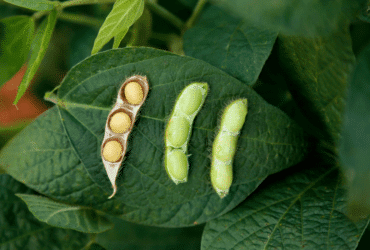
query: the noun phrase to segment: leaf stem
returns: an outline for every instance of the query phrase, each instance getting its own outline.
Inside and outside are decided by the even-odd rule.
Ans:
[[[173,14],[166,9],[159,5],[155,3],[148,1],[146,1],[146,6],[152,11],[162,17],[166,19],[172,24],[180,30],[183,30],[185,25],[183,21]]]
[[[188,29],[192,27],[199,16],[204,7],[207,2],[207,0],[198,0],[197,4],[192,14],[185,24],[185,26],[183,32]]]
[[[65,8],[67,7],[83,5],[98,4],[104,4],[113,3],[117,1],[115,0],[69,0],[71,1],[66,1],[60,4],[61,8]]]
[[[60,18],[62,20],[70,21],[75,23],[85,25],[92,26],[99,29],[103,23],[104,21],[99,19],[83,15],[77,14],[68,13],[64,12],[60,12],[59,14],[58,12],[58,18]]]

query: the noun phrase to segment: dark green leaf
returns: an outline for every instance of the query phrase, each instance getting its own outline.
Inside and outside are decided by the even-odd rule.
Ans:
[[[96,243],[94,243],[92,244],[86,248],[83,248],[83,250],[105,250],[105,248],[100,245]]]
[[[144,8],[144,0],[117,0],[114,5],[112,10],[104,22],[99,31],[98,35],[95,40],[93,48],[91,54],[95,54],[107,43],[114,37],[114,43],[113,47],[117,49],[121,41],[128,31],[130,26],[142,15]]]
[[[268,104],[249,87],[214,67],[199,60],[149,48],[112,50],[94,55],[74,67],[67,75],[58,91],[58,105],[42,115],[12,140],[0,153],[0,159],[7,172],[47,196],[71,204],[89,207],[119,216],[127,220],[153,225],[170,226],[187,226],[208,221],[230,210],[247,197],[261,182],[268,175],[289,167],[301,161],[308,150],[308,143],[302,130],[280,110]],[[107,199],[112,192],[111,185],[106,174],[100,155],[106,119],[115,101],[119,87],[126,78],[136,74],[147,75],[150,87],[149,94],[131,133],[122,173],[117,180],[118,192],[112,200]],[[177,186],[169,179],[164,168],[163,159],[165,126],[177,96],[185,86],[192,82],[207,82],[211,88],[203,107],[195,119],[189,147],[190,161],[189,181]],[[221,200],[212,188],[209,177],[210,165],[209,152],[217,129],[219,117],[225,105],[237,97],[247,97],[249,106],[247,118],[239,139],[234,164],[235,177],[229,195]]]
[[[37,220],[28,210],[26,204],[19,198],[14,195],[14,193],[19,193],[36,194],[36,193],[22,184],[16,181],[8,175],[4,174],[0,176],[0,219],[1,223],[0,228],[0,249],[4,250],[17,249],[27,250],[40,249],[68,249],[72,250],[79,249],[85,245],[88,240],[88,235],[72,230],[68,230],[55,228]]]
[[[174,250],[178,249],[185,250],[196,250],[200,248],[201,239],[204,225],[182,228],[163,228],[141,225],[128,222],[120,219],[114,218],[114,229],[108,231],[97,235],[96,242],[103,246],[107,249],[112,250],[132,249],[139,250]]]
[[[231,0],[227,1],[221,0],[214,0],[215,3],[225,8],[231,12],[243,18],[252,21],[257,25],[261,25],[275,30],[287,35],[297,35],[306,36],[327,35],[340,26],[339,21],[342,15],[352,18],[361,8],[365,0],[333,0],[329,1],[325,0],[283,0],[271,2],[271,0]]]
[[[56,1],[40,0],[3,0],[6,2],[22,7],[38,11],[48,11],[53,9],[60,3]]]
[[[246,249],[250,250],[271,249],[329,249],[352,250],[356,249],[357,245],[369,222],[369,218],[355,223],[346,216],[346,191],[341,183],[342,179],[337,167],[327,167],[316,161],[305,165],[300,164],[291,172],[292,168],[267,179],[268,185],[264,184],[244,202],[234,210],[214,220],[208,222],[204,230],[202,241],[202,250],[211,249]]]
[[[43,21],[38,29],[36,34],[32,42],[31,52],[31,56],[28,62],[27,70],[25,74],[19,87],[17,95],[14,104],[17,104],[19,100],[23,95],[27,89],[39,66],[45,54],[55,26],[57,18],[57,13],[55,10],[50,12],[49,16]]]
[[[27,16],[14,16],[9,18],[1,19],[0,23],[0,87],[6,82],[12,78],[15,73],[19,71],[21,67],[25,62],[27,58],[30,48],[34,32],[34,22],[32,18]]]
[[[265,62],[270,54],[276,38],[277,33],[270,30],[263,29],[255,26],[245,21],[232,17],[225,12],[214,6],[211,6],[203,13],[195,26],[187,31],[184,36],[184,50],[187,55],[206,61],[249,85],[253,85],[257,79]]]
[[[370,140],[370,67],[370,48],[369,46],[362,52],[357,65],[350,80],[349,91],[348,91],[346,111],[344,117],[343,127],[339,153],[341,161],[343,165],[343,169],[347,175],[349,183],[349,206],[351,215],[355,219],[370,215],[370,170],[369,166],[370,160],[369,146]]]
[[[344,99],[348,78],[354,63],[355,59],[352,49],[351,38],[349,32],[347,23],[343,23],[340,30],[327,37],[322,37],[313,39],[296,37],[282,37],[279,39],[281,52],[280,57],[286,72],[293,81],[288,81],[288,85],[295,100],[314,126],[320,130],[321,135],[316,135],[324,139],[337,141],[339,137],[341,126],[341,119],[345,104]]]
[[[89,208],[78,206],[74,206],[54,201],[48,198],[40,196],[25,194],[17,194],[27,205],[29,209],[34,215],[38,219],[52,226],[61,228],[72,229],[86,233],[100,233],[105,231],[111,229],[113,225],[105,216],[98,212]]]

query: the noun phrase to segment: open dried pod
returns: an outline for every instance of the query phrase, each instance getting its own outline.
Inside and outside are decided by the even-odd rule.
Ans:
[[[149,89],[149,85],[146,77],[135,75],[125,80],[118,93],[117,100],[114,106],[108,116],[105,127],[105,134],[101,148],[101,155],[104,166],[109,179],[112,184],[113,192],[109,199],[115,195],[117,190],[116,181],[119,169],[124,158],[127,146],[128,137],[131,132],[139,110],[143,104],[147,96]]]

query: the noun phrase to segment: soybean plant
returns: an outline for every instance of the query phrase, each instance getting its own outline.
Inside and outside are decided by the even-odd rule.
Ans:
[[[213,186],[220,198],[224,198],[228,194],[230,186],[231,186],[233,177],[232,168],[232,164],[236,149],[237,141],[240,131],[244,124],[247,113],[247,99],[241,99],[234,101],[226,107],[221,118],[221,123],[219,131],[214,141],[212,150],[211,181]]]
[[[187,151],[188,143],[190,138],[193,121],[201,108],[204,102],[208,92],[208,83],[193,83],[184,88],[178,97],[168,123],[165,134],[165,168],[169,177],[173,180],[175,184],[186,182],[188,177],[188,171],[189,165],[187,157]]]

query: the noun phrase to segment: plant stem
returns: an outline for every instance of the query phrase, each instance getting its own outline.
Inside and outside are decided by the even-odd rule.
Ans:
[[[184,29],[184,22],[176,16],[161,6],[155,3],[148,1],[146,1],[146,6],[152,11],[162,17],[166,19],[176,27],[180,30]]]
[[[78,14],[67,13],[65,12],[62,12],[58,13],[58,18],[62,19],[63,20],[69,21],[80,24],[92,26],[99,29],[103,23],[104,21],[102,20],[87,16]]]
[[[191,16],[187,21],[184,28],[183,32],[188,29],[192,27],[199,16],[204,6],[207,2],[207,0],[198,0],[197,4]]]
[[[104,4],[113,3],[117,0],[69,0],[71,1],[67,1],[60,4],[61,8],[69,7],[74,6],[82,5],[99,4]]]

